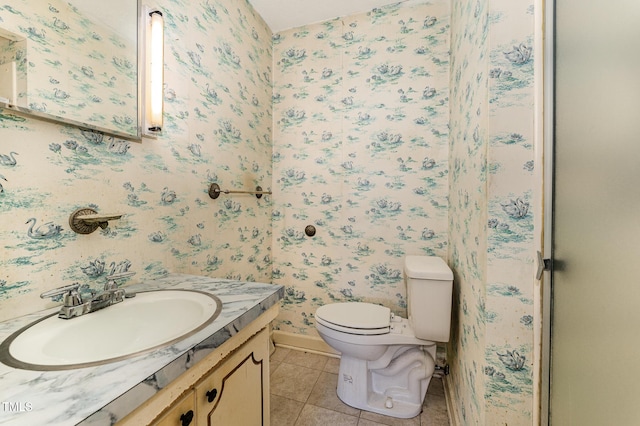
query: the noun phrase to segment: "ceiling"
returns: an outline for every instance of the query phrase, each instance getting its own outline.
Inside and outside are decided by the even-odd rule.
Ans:
[[[407,1],[406,0],[295,0],[248,0],[263,18],[274,34],[284,30],[331,19],[369,11],[377,7]]]

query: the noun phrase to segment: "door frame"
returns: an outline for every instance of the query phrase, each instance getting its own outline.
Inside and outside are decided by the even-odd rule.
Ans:
[[[543,9],[543,72],[543,197],[543,220],[542,253],[544,259],[553,259],[553,239],[554,187],[555,97],[555,0],[545,0],[541,2]],[[539,424],[545,426],[550,425],[551,393],[552,372],[551,367],[553,324],[553,260],[551,271],[544,271],[541,283],[542,304],[541,339],[540,413]]]

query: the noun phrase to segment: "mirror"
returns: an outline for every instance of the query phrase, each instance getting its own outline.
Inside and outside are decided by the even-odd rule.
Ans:
[[[138,21],[139,2],[130,0],[97,1],[93,0],[18,0],[0,6],[0,106],[41,117],[121,137],[139,139],[140,133],[138,58]]]

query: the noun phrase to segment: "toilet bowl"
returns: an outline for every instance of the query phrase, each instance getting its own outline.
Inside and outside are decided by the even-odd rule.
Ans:
[[[368,303],[354,302],[326,304],[317,309],[315,315],[317,331],[325,342],[341,353],[337,392],[339,398],[349,406],[398,418],[412,418],[420,413],[425,395],[435,367],[436,343],[449,341],[452,285],[453,274],[444,261],[438,257],[418,256],[406,256],[404,269],[407,288],[408,319],[394,315],[388,307]]]

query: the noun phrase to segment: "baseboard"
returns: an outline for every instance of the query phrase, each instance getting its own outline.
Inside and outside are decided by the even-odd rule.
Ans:
[[[314,336],[302,335],[275,330],[272,330],[272,340],[277,347],[281,347],[309,352],[334,357],[339,357],[340,353],[332,348],[319,337]]]
[[[445,375],[443,382],[445,394],[445,398],[449,420],[449,426],[458,426],[462,424],[458,417],[458,412],[456,408],[457,404],[455,402],[455,393],[451,381],[451,375]]]

